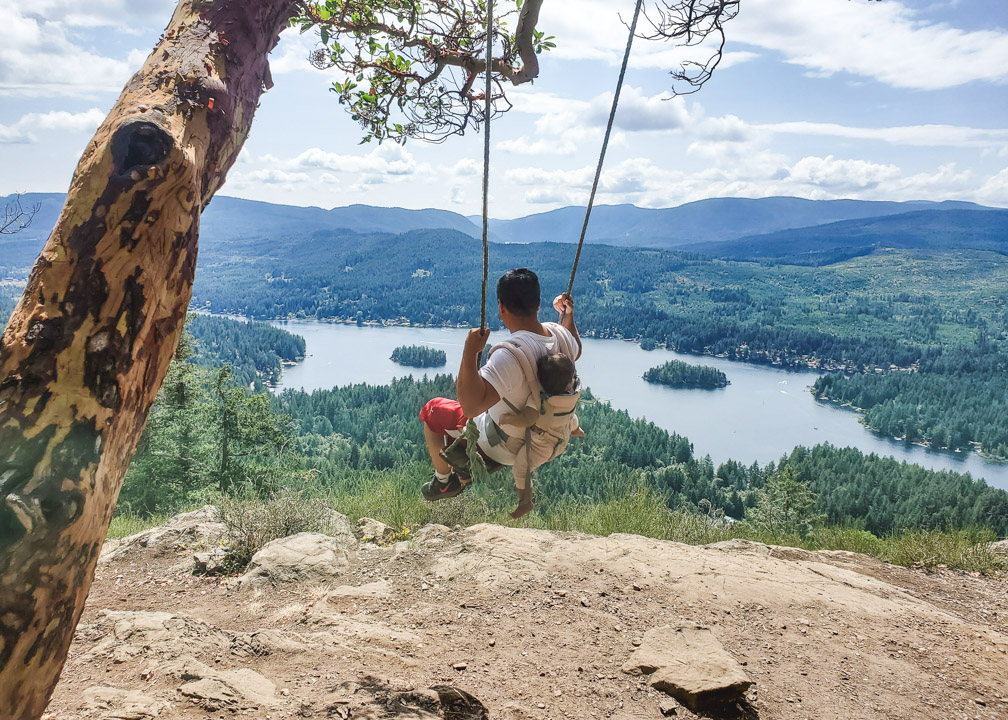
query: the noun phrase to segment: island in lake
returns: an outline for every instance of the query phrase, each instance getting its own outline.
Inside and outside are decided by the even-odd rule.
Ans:
[[[395,348],[391,356],[391,360],[398,364],[412,367],[423,368],[441,367],[447,364],[446,353],[442,350],[416,345],[400,346]]]
[[[729,383],[725,373],[713,367],[698,365],[693,365],[677,360],[673,360],[644,372],[643,379],[650,383],[660,384],[675,388],[710,389],[726,387]]]

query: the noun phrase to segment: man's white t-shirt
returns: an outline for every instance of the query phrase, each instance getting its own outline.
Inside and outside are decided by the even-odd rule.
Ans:
[[[497,392],[502,399],[488,410],[473,419],[480,433],[479,446],[487,456],[504,465],[514,465],[515,454],[521,443],[496,442],[499,434],[492,426],[491,420],[505,433],[512,438],[524,438],[526,428],[499,423],[501,416],[524,407],[533,393],[526,381],[520,364],[511,352],[499,350],[489,356],[486,364],[478,372]],[[533,347],[537,359],[559,351],[556,338],[549,336],[542,336],[529,331],[518,331],[512,335]],[[542,323],[550,326],[555,333],[566,335],[571,347],[578,348],[577,343],[570,331],[556,323]]]

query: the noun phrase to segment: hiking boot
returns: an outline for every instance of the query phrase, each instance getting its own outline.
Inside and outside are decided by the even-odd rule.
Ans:
[[[451,498],[456,496],[463,492],[468,486],[469,482],[463,481],[455,471],[452,471],[446,480],[440,480],[436,475],[427,483],[422,486],[421,493],[424,498],[429,501],[436,501],[445,498]]]

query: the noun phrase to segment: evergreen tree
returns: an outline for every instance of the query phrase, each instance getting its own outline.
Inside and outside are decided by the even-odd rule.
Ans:
[[[758,529],[773,536],[794,535],[805,537],[815,525],[821,523],[824,516],[815,510],[817,498],[809,483],[800,481],[791,466],[784,466],[780,471],[769,479],[764,487],[757,492],[757,505],[747,513],[746,520]]]

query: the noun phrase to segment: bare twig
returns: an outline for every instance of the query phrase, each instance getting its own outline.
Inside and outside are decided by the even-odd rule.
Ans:
[[[13,202],[9,204],[5,207],[3,219],[0,222],[0,234],[14,234],[28,227],[42,206],[38,202],[26,210],[21,201],[21,194],[17,194]]]
[[[673,41],[678,47],[706,47],[707,56],[706,60],[688,60],[683,62],[678,69],[669,71],[673,81],[673,94],[680,95],[695,93],[710,78],[722,59],[725,42],[723,24],[738,15],[740,0],[677,0],[673,2],[658,0],[652,9],[644,9],[645,22],[651,26],[651,31],[639,32],[637,36],[647,40]]]

